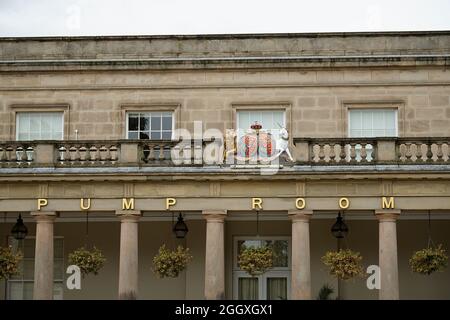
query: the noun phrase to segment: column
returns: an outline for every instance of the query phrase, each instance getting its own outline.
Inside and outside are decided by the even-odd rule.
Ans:
[[[292,252],[291,291],[291,299],[296,300],[311,300],[311,277],[310,254],[310,235],[309,228],[310,222],[313,212],[312,210],[296,210],[294,211],[289,211],[288,215],[292,222]]]
[[[54,237],[53,224],[56,217],[56,212],[51,212],[35,211],[30,214],[34,216],[36,223],[35,260],[34,277],[33,300],[53,300],[53,287],[54,243],[53,241]]]
[[[386,209],[384,210],[376,210],[375,214],[379,222],[379,256],[380,278],[380,283],[379,300],[399,300],[399,289],[398,266],[397,245],[396,222],[397,219],[400,214],[400,210]]]
[[[205,266],[205,298],[208,300],[216,300],[225,299],[225,261],[224,238],[224,222],[226,215],[226,210],[221,211],[203,211],[203,214],[206,220],[206,243]]]
[[[138,222],[142,212],[135,210],[120,210],[116,212],[121,222],[120,241],[119,284],[118,299],[131,300],[137,299],[138,289]]]

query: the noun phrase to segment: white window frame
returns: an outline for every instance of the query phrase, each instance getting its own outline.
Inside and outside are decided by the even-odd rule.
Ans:
[[[129,130],[129,115],[134,113],[141,114],[163,113],[170,113],[171,115],[172,121],[171,136],[170,140],[174,140],[175,122],[175,111],[171,110],[155,110],[149,111],[139,110],[133,111],[135,110],[127,110],[125,111],[126,115],[126,122],[125,139],[130,139],[128,138]],[[151,130],[150,128],[149,133],[150,135],[148,140],[152,140],[151,137]],[[138,140],[145,140],[143,139],[139,139],[138,137]],[[163,131],[161,128],[161,132]]]
[[[253,277],[258,279],[258,294],[260,300],[267,300],[267,278],[278,277],[283,277],[287,278],[287,299],[290,300],[291,286],[291,272],[292,242],[290,236],[235,236],[233,239],[233,259],[232,276],[233,280],[232,285],[233,299],[238,300],[238,284],[239,278],[252,278],[247,272],[238,268],[238,241],[243,240],[288,240],[288,260],[287,267],[274,267],[261,275]]]
[[[64,261],[65,263],[64,247],[65,243],[64,238],[63,236],[54,236],[53,239],[62,239],[62,258],[57,258],[62,260],[62,278],[60,279],[53,278],[53,283],[61,283],[62,285],[62,290],[60,296],[54,297],[54,300],[63,300],[64,290],[65,278],[64,280],[65,274],[65,266]],[[15,283],[34,283],[35,280],[25,279],[24,280],[22,276],[22,279],[8,279],[6,282],[5,286],[6,296],[6,300],[11,300],[10,292],[9,287],[10,283],[14,282]],[[34,242],[36,242],[36,236],[27,236],[25,240],[29,240],[34,239]],[[9,236],[8,239],[8,243],[9,245],[12,237],[13,236]],[[33,260],[37,259],[36,258],[36,255],[35,254]]]
[[[61,138],[59,139],[36,139],[39,140],[64,140],[64,120],[65,112],[63,111],[17,111],[15,115],[16,141],[29,141],[27,140],[19,140],[20,124],[20,115],[25,114],[33,115],[40,114],[60,114],[62,115],[61,120],[61,127],[62,129],[61,134]],[[30,124],[30,128],[31,130],[31,126]]]
[[[241,112],[263,112],[261,113],[268,112],[282,112],[283,114],[283,121],[282,125],[285,127],[287,127],[286,121],[287,123],[286,113],[286,109],[275,109],[277,108],[271,109],[258,109],[252,108],[254,109],[237,109],[236,112],[236,130],[240,130],[239,126],[240,120],[239,122],[239,117]],[[245,128],[247,129],[243,129],[241,130],[246,130],[250,128]],[[262,130],[265,130],[265,128],[262,128]],[[270,129],[273,130],[275,129]]]
[[[398,108],[392,107],[394,108],[379,108],[373,107],[375,108],[349,108],[347,114],[348,126],[347,130],[349,138],[350,137],[351,129],[351,118],[350,113],[353,111],[364,111],[383,110],[390,110],[394,111],[395,131],[395,137],[398,137],[399,128],[398,119]],[[354,138],[376,138],[378,137],[368,136],[362,136],[358,137],[351,137]],[[382,137],[388,137],[386,136],[379,136]],[[372,129],[373,127],[373,122],[372,124]]]

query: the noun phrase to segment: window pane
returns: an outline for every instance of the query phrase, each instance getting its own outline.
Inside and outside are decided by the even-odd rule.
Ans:
[[[154,132],[156,131],[152,131],[151,134],[151,139],[159,139],[157,140],[161,139],[161,132],[158,131]]]
[[[238,299],[241,300],[257,300],[259,297],[259,287],[258,278],[243,278],[243,277],[238,279]]]
[[[358,110],[349,110],[349,137],[373,137],[396,136],[397,132],[396,131],[397,125],[395,117],[396,111],[395,109],[370,109]]]
[[[163,117],[162,120],[162,129],[165,130],[172,130],[172,118],[170,117]]]
[[[59,139],[58,140],[63,138],[63,112],[31,112],[29,113],[18,113],[17,124],[17,134],[16,138],[19,140]]]
[[[41,128],[40,127],[40,114],[38,113],[39,114],[34,114],[30,115],[30,131],[34,131],[39,132]]]
[[[147,132],[140,132],[139,135],[139,139],[149,139],[149,133]]]
[[[51,115],[46,115],[41,117],[42,121],[41,123],[42,127],[42,131],[46,131],[50,132],[52,128],[52,119]]]
[[[238,111],[238,120],[237,129],[240,129],[244,131],[250,129],[250,126],[255,123],[255,121],[261,124],[264,130],[273,131],[274,133],[278,132],[280,128],[278,125],[285,126],[284,115],[284,111],[278,110],[255,110],[253,111]]]
[[[63,288],[64,290],[63,283],[61,282],[55,282],[54,284],[53,299],[56,300],[62,300],[63,298]]]
[[[163,131],[162,134],[162,139],[165,140],[170,140],[172,137],[172,133],[169,131]]]
[[[133,117],[129,116],[128,130],[131,131],[137,131],[138,129],[138,119],[137,117]]]
[[[54,264],[54,280],[63,280],[64,270],[64,265],[63,260],[59,259],[55,259]]]
[[[138,139],[138,132],[129,132],[128,135],[128,139]]]
[[[33,298],[33,291],[34,283],[32,282],[24,282],[23,289],[23,299],[26,300],[32,300]]]
[[[53,138],[52,133],[53,132],[47,131],[42,131],[40,138],[44,140],[51,140]]]
[[[268,240],[264,241],[264,245],[272,247],[274,255],[273,256],[273,266],[276,267],[288,267],[288,255],[289,257],[288,248],[288,241],[286,240]]]
[[[23,283],[21,282],[14,282],[10,281],[8,285],[9,289],[9,299],[12,300],[22,300],[23,296]]]
[[[23,268],[22,275],[23,279],[29,280],[33,280],[34,278],[34,259],[24,259],[23,262]]]
[[[149,126],[149,118],[147,117],[140,117],[139,120],[139,130],[144,131],[148,131],[150,129]]]
[[[17,114],[18,120],[19,132],[25,133],[23,132],[29,132],[30,128],[30,122],[29,115],[25,113],[19,113]]]
[[[270,277],[272,278],[267,278],[267,299],[270,300],[286,300],[287,298],[287,278],[285,277]]]
[[[157,130],[161,130],[161,117],[157,117],[153,116],[151,118],[151,129],[152,131]]]
[[[61,238],[56,238],[54,241],[54,257],[57,258],[63,258],[63,239]]]

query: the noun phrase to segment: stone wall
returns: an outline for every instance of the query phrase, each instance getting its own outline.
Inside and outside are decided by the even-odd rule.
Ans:
[[[65,139],[74,139],[78,129],[78,139],[125,139],[125,114],[127,110],[175,110],[175,127],[191,129],[194,120],[203,120],[205,128],[229,129],[235,126],[236,110],[250,108],[280,108],[286,110],[288,128],[292,137],[347,137],[347,107],[386,107],[399,108],[399,136],[450,136],[450,32],[314,34],[199,36],[42,38],[0,38],[0,140],[15,140],[15,112],[26,110],[65,110]],[[208,59],[185,65],[176,61],[187,58],[207,57]],[[236,57],[262,57],[252,62],[239,62]],[[297,62],[283,59],[295,57],[303,58]],[[151,65],[146,64],[146,57],[153,59]],[[132,56],[137,56],[135,61],[124,61]],[[328,59],[329,55],[337,55],[342,58]],[[104,61],[102,65],[95,64],[100,60]]]
[[[291,71],[248,71],[130,72],[41,73],[9,74],[0,76],[0,140],[15,140],[14,113],[26,107],[36,111],[61,106],[67,106],[65,139],[74,139],[77,128],[79,139],[125,139],[125,110],[165,110],[169,104],[177,112],[174,126],[191,129],[195,120],[203,120],[205,128],[217,128],[221,130],[234,127],[236,110],[248,108],[286,108],[288,124],[292,137],[347,137],[347,106],[378,107],[391,107],[399,109],[399,136],[450,136],[450,70],[446,68],[417,68],[413,69],[362,69]]]

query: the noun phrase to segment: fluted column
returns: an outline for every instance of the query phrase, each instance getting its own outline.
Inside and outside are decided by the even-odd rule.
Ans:
[[[380,283],[379,300],[399,300],[399,287],[398,266],[397,243],[396,221],[400,214],[400,210],[385,209],[387,210],[376,210],[375,214],[379,222],[379,256],[380,278]]]
[[[291,288],[291,299],[296,300],[311,300],[311,275],[310,252],[310,235],[309,228],[310,222],[313,212],[312,210],[296,210],[294,211],[289,211],[288,214],[292,222],[292,265]]]
[[[124,210],[115,212],[121,220],[120,243],[120,249],[119,282],[118,299],[129,300],[137,299],[138,291],[138,222],[141,215],[141,211],[131,210]]]
[[[203,215],[206,220],[206,246],[205,269],[205,298],[209,300],[216,300],[225,299],[225,263],[224,234],[224,222],[226,215],[226,210],[221,211],[203,211]]]
[[[57,213],[53,212],[35,211],[30,214],[35,217],[36,225],[35,258],[34,277],[33,300],[53,300],[53,285],[54,277],[53,273],[54,267],[54,221]]]

